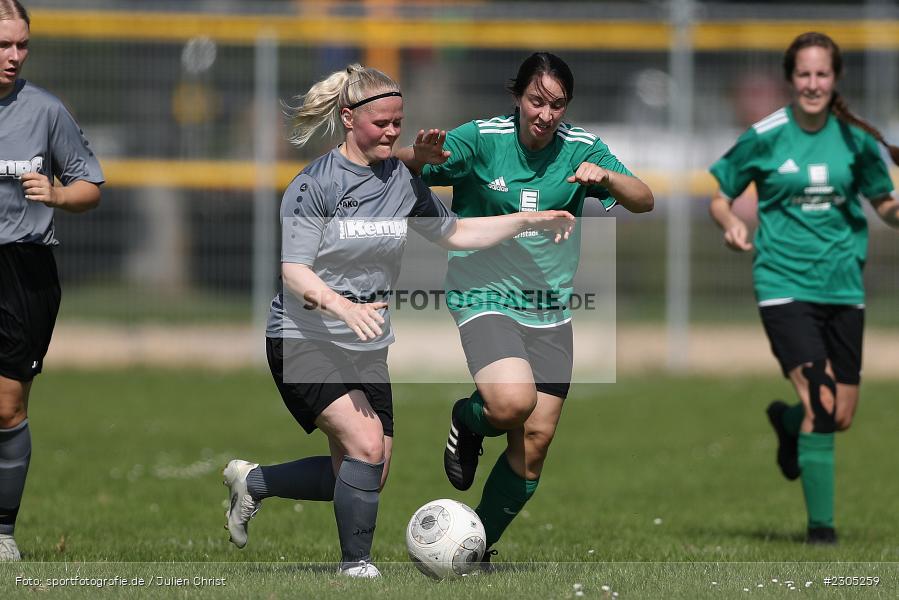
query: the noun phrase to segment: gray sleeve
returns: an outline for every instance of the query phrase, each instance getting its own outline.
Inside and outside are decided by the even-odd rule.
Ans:
[[[99,162],[90,148],[89,144],[82,131],[72,116],[63,106],[59,105],[51,122],[50,131],[50,145],[52,160],[52,174],[61,181],[63,185],[68,185],[77,180],[84,180],[99,185],[105,181]]]
[[[431,242],[435,242],[451,235],[455,229],[457,216],[449,210],[419,177],[414,177],[412,181],[413,188],[417,199],[408,222],[410,227]]]
[[[280,216],[282,227],[282,243],[281,262],[298,263],[312,266],[318,254],[326,225],[333,215],[333,210],[328,211],[323,191],[317,182],[308,175],[300,173],[286,189],[282,198]]]

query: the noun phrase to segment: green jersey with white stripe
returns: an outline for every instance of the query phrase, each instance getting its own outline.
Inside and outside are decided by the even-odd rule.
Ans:
[[[561,124],[549,145],[538,151],[529,151],[520,144],[518,133],[518,113],[466,123],[448,132],[445,147],[452,155],[442,165],[426,165],[421,176],[428,185],[449,185],[453,187],[453,211],[463,218],[509,214],[520,211],[566,210],[580,217],[586,196],[597,197],[608,211],[616,203],[607,189],[599,186],[585,186],[565,181],[584,162],[591,162],[611,171],[631,175],[598,137],[581,128]],[[548,232],[524,232],[515,238],[483,251],[450,251],[446,281],[447,305],[459,325],[483,314],[504,314],[527,326],[538,327],[555,326],[570,320],[569,303],[579,259],[580,231],[579,225],[569,240],[556,244]]]
[[[756,249],[753,272],[757,300],[762,303],[788,299],[831,304],[861,304],[865,301],[862,274],[867,252],[867,223],[859,197],[874,199],[890,194],[893,186],[875,139],[865,131],[842,122],[831,114],[824,127],[815,132],[804,131],[795,121],[790,106],[780,109],[752,126],[710,170],[726,197],[735,198],[753,181],[757,186],[759,225],[754,240]]]

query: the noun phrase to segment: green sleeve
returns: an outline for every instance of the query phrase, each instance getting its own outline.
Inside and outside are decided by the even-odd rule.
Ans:
[[[879,147],[873,136],[865,134],[860,154],[856,157],[855,168],[855,177],[859,191],[866,199],[876,199],[890,194],[894,188],[886,165],[880,153]]]
[[[741,194],[752,181],[756,179],[759,173],[758,165],[760,144],[758,136],[754,129],[750,129],[740,136],[732,148],[721,158],[710,167],[710,171],[717,181],[723,194],[732,200]]]
[[[605,143],[597,139],[587,153],[579,163],[573,166],[572,175],[579,166],[581,162],[591,162],[609,171],[627,175],[634,176],[632,172],[618,160]],[[599,199],[605,209],[609,211],[617,202],[611,195],[608,189],[602,186],[589,186],[587,190],[587,195]]]
[[[476,123],[472,121],[464,124],[448,132],[444,147],[451,154],[447,161],[439,165],[425,165],[420,176],[428,185],[453,185],[465,178],[471,170],[478,149],[479,131]]]

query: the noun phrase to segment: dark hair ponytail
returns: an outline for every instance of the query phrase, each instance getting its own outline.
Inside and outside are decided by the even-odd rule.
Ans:
[[[840,120],[848,124],[854,125],[869,133],[880,143],[886,147],[893,162],[899,166],[899,147],[889,144],[885,139],[882,133],[870,123],[851,112],[846,102],[838,92],[834,91],[830,108],[834,115]]]

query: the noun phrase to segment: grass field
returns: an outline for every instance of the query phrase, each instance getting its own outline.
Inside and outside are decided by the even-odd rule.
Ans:
[[[837,597],[893,598],[899,594],[899,479],[896,475],[897,382],[865,381],[856,427],[837,439],[837,523],[842,543],[833,549],[803,546],[804,514],[800,484],[783,481],[774,464],[774,440],[762,413],[767,402],[790,391],[778,377],[727,380],[646,376],[603,386],[576,386],[568,402],[538,492],[498,546],[505,568],[496,574],[437,584],[425,579],[406,562],[403,529],[413,510],[429,499],[448,496],[476,505],[481,484],[502,444],[495,440],[488,444],[478,481],[470,492],[456,493],[444,479],[441,460],[449,406],[467,387],[408,385],[396,387],[397,436],[391,477],[382,499],[374,552],[386,577],[378,581],[345,581],[333,573],[338,554],[331,504],[268,500],[252,524],[248,548],[236,551],[223,528],[225,491],[219,471],[230,457],[273,463],[326,451],[323,435],[305,436],[283,407],[267,374],[254,372],[190,374],[184,371],[49,372],[36,380],[30,413],[35,451],[16,536],[27,561],[0,567],[0,597],[36,597],[34,591],[70,597],[411,598],[576,598],[663,598],[728,598],[748,593],[756,597]],[[143,577],[144,587],[50,586],[49,578]],[[825,587],[824,577],[879,576],[877,587]],[[224,587],[208,581],[193,582],[194,577],[226,580]],[[41,579],[26,586],[15,577]]]

